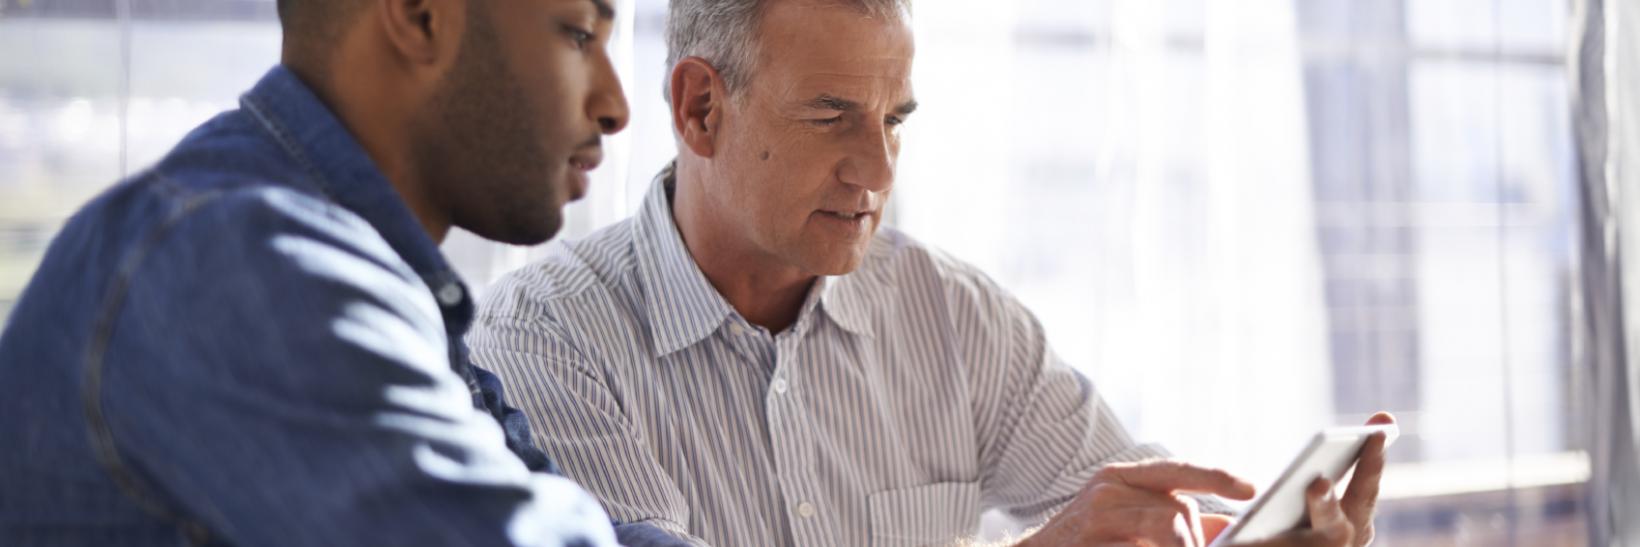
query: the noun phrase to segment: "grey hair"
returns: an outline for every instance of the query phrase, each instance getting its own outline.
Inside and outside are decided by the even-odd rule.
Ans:
[[[680,60],[690,56],[703,58],[716,69],[732,96],[744,86],[756,60],[758,29],[761,13],[767,0],[670,0],[666,31],[667,55],[663,89],[666,100],[670,101],[671,72]],[[838,0],[838,3],[852,7],[869,16],[890,19],[910,16],[912,0]]]

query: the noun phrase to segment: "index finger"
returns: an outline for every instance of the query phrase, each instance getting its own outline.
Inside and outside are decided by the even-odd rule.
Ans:
[[[1102,478],[1119,482],[1129,487],[1169,494],[1182,492],[1212,494],[1238,500],[1248,500],[1254,497],[1255,489],[1251,484],[1223,470],[1197,466],[1173,460],[1158,460],[1129,464],[1112,464],[1102,468],[1095,480]]]

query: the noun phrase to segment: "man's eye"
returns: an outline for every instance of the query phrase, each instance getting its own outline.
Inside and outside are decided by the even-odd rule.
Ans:
[[[565,33],[572,41],[577,49],[584,49],[594,39],[594,35],[590,32],[573,26],[566,25],[562,27]]]
[[[905,121],[904,119],[898,116],[889,116],[885,121],[886,125],[893,127],[897,127],[903,124]]]
[[[841,122],[843,116],[836,116],[836,117],[820,119],[810,120],[810,123],[819,126],[831,126]]]

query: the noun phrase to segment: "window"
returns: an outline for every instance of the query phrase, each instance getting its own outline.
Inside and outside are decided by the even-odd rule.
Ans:
[[[1007,2],[918,1],[916,86],[923,109],[907,128],[891,223],[988,271],[1038,314],[1060,356],[1087,373],[1139,437],[1162,442],[1183,456],[1237,470],[1259,483],[1273,477],[1310,432],[1322,426],[1362,421],[1374,409],[1394,410],[1404,422],[1379,519],[1382,544],[1584,544],[1583,488],[1589,468],[1573,426],[1580,419],[1570,358],[1578,212],[1566,69],[1569,8],[1565,0],[1015,0]],[[0,0],[0,318],[4,317],[58,227],[81,203],[122,176],[151,163],[194,126],[228,107],[278,58],[279,34],[271,0]],[[615,52],[634,112],[630,131],[614,139],[588,200],[572,207],[566,237],[579,236],[631,214],[654,174],[674,153],[661,91],[665,1],[637,0],[622,7]],[[477,289],[540,254],[455,234],[444,248]]]
[[[0,0],[0,320],[5,317],[35,268],[50,238],[78,207],[124,175],[154,162],[187,132],[220,111],[235,107],[238,95],[251,86],[278,58],[280,38],[272,1],[189,0],[183,1]]]
[[[1357,423],[1379,408],[1398,413],[1405,434],[1394,448],[1380,528],[1384,544],[1582,544],[1587,460],[1575,438],[1570,347],[1577,205],[1566,69],[1568,4],[1558,0],[1472,0],[1448,2],[1318,0],[1027,0],[1001,7],[960,2],[919,3],[917,86],[925,109],[908,129],[896,210],[899,226],[983,267],[1038,313],[1062,357],[1089,374],[1139,437],[1163,442],[1185,457],[1235,469],[1262,483],[1274,477],[1311,431],[1327,425]]]

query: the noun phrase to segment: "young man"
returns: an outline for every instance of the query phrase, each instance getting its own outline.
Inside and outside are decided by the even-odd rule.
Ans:
[[[495,377],[469,365],[461,340],[474,310],[466,289],[440,254],[438,244],[453,226],[508,244],[537,244],[557,233],[563,205],[586,192],[587,173],[600,162],[600,138],[624,128],[628,109],[605,48],[614,14],[606,0],[279,0],[285,38],[282,61],[231,110],[196,129],[164,159],[87,204],[59,234],[0,337],[0,440],[0,545],[176,545],[185,542],[242,545],[611,545],[616,537],[598,504],[567,479],[530,471],[550,469],[517,411],[507,407]]]

